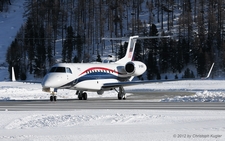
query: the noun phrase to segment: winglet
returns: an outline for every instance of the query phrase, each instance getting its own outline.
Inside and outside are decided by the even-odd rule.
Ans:
[[[213,63],[209,71],[207,76],[204,78],[201,79],[208,79],[210,77],[212,70],[214,66],[214,63]]]
[[[16,81],[15,76],[14,67],[12,67],[12,82],[15,82]]]

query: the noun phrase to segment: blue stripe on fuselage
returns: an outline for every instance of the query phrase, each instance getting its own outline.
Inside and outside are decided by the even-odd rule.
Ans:
[[[74,80],[60,87],[61,88],[66,88],[64,89],[68,88],[68,89],[75,86],[77,84],[81,82],[89,80],[104,79],[116,79],[120,81],[128,81],[130,77],[128,77],[122,78],[109,73],[103,72],[91,72],[93,73],[89,73]]]

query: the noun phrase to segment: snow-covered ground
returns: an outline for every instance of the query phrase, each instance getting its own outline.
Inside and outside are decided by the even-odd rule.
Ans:
[[[133,92],[142,92],[161,91],[172,91],[170,92],[177,91],[195,92],[195,95],[189,96],[177,96],[173,98],[169,98],[158,100],[158,102],[214,102],[225,102],[225,81],[223,80],[196,80],[194,81],[177,81],[161,83],[156,83],[146,84],[134,86],[130,86],[125,88],[128,93]],[[42,89],[41,84],[30,83],[14,82],[4,81],[0,81],[0,101],[5,100],[26,100],[49,99],[49,94],[45,92],[42,92]],[[75,91],[71,90],[61,89],[63,90],[58,90],[58,99],[64,99],[77,98],[76,94],[75,96]],[[89,98],[96,97],[117,97],[117,93],[114,91],[107,91],[102,95],[98,95],[94,92],[88,92],[88,96]]]
[[[163,141],[174,140],[225,140],[225,111],[199,110],[194,111],[176,110],[90,110],[58,111],[9,111],[0,111],[0,141],[18,141],[23,140],[31,141],[37,140],[48,141],[75,140],[84,141],[88,140],[97,141],[102,140],[106,141],[125,140],[130,141],[135,140],[159,140]],[[12,5],[9,7],[9,11],[0,13],[0,69],[0,102],[10,100],[49,99],[49,95],[41,91],[41,84],[34,84],[15,82],[7,82],[8,76],[7,68],[5,64],[5,54],[8,47],[14,39],[18,30],[25,21],[22,15],[24,11],[23,6],[24,0],[11,0]],[[191,96],[177,96],[173,98],[168,98],[157,100],[160,102],[187,102],[191,101],[198,102],[225,102],[225,81],[221,80],[210,80],[202,81],[185,81],[149,84],[134,86],[125,88],[128,92],[169,91],[190,91],[196,93]],[[75,91],[65,90],[58,90],[58,99],[69,98],[76,98]],[[88,97],[118,97],[114,91],[110,91],[101,96],[94,93],[89,93]]]
[[[212,110],[143,110],[84,110],[62,111],[9,111],[0,111],[0,140],[7,141],[32,140],[41,140],[45,141],[54,140],[77,140],[82,141],[91,140],[95,141],[96,140],[112,141],[117,140],[162,140],[160,141],[175,140],[225,140],[225,111],[219,110],[214,111]],[[225,102],[225,80],[197,80],[195,81],[182,81],[161,83],[157,83],[126,87],[126,90],[130,92],[133,91],[145,92],[154,91],[189,91],[197,93],[192,96],[177,96],[173,98],[163,99],[159,100],[159,102],[181,101],[185,102],[192,101],[203,102],[201,101],[214,102]],[[49,95],[41,91],[41,85],[17,82],[8,82],[0,81],[0,99],[5,101],[10,100],[45,99],[49,99]],[[57,93],[59,98],[76,98],[73,90],[61,90]],[[106,92],[101,96],[100,96],[95,93],[88,93],[89,98],[93,97],[117,97],[116,93],[114,91],[110,92]]]
[[[77,110],[73,111],[64,111],[32,112],[12,112],[8,111],[0,112],[1,116],[0,121],[0,141],[22,141],[26,140],[39,141],[64,141],[68,140],[75,141],[117,141],[121,140],[134,141],[146,141],[155,140],[159,141],[180,140],[205,140],[203,141],[225,140],[225,111],[188,111],[146,110]]]

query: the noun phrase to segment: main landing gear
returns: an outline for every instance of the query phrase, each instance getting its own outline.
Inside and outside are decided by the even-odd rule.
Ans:
[[[126,99],[126,95],[124,94],[126,94],[124,89],[121,85],[119,88],[119,92],[118,90],[115,89],[115,91],[117,91],[118,95],[118,99],[121,100],[123,99],[124,101]],[[81,100],[87,100],[87,93],[82,91],[78,91],[77,90],[76,95],[78,95],[78,99]]]
[[[126,99],[126,95],[124,94],[126,94],[124,89],[121,85],[119,88],[119,91],[115,90],[117,89],[114,90],[118,92],[118,99],[121,100],[123,99],[124,101]]]
[[[87,93],[82,91],[78,91],[77,90],[76,95],[78,95],[78,99],[81,100],[87,100]]]

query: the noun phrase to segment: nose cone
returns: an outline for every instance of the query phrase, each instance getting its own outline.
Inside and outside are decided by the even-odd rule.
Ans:
[[[60,87],[61,83],[60,82],[61,80],[59,76],[58,75],[49,73],[49,74],[46,75],[42,81],[42,87],[45,88],[55,88]]]
[[[51,86],[51,81],[49,79],[49,74],[48,74],[46,75],[45,75],[44,79],[43,79],[41,84],[43,88],[50,88]]]

